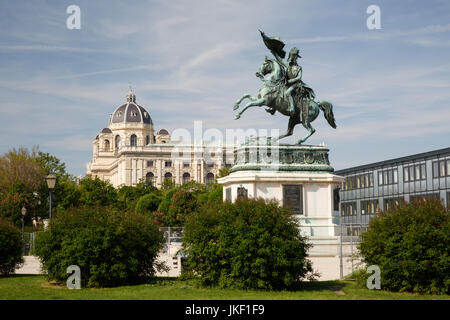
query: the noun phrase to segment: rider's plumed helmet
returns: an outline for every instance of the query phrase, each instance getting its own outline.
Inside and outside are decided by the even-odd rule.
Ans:
[[[288,60],[289,60],[299,57],[297,58],[301,58],[301,56],[299,54],[299,49],[295,47],[291,48],[289,53]]]

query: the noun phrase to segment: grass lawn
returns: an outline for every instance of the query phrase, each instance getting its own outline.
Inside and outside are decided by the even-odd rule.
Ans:
[[[305,282],[302,290],[294,291],[269,291],[220,289],[210,288],[197,288],[191,281],[182,281],[175,279],[157,279],[155,283],[132,286],[125,286],[113,288],[70,290],[65,287],[47,282],[45,276],[35,275],[14,275],[7,277],[0,277],[0,300],[40,299],[44,300],[65,299],[114,300],[125,299],[138,300],[142,299],[149,300],[207,300],[211,299],[218,300],[269,300],[350,300],[362,299],[369,300],[383,299],[396,300],[410,299],[419,300],[429,299],[450,300],[450,295],[422,295],[402,293],[395,293],[379,290],[371,290],[358,288],[354,282],[348,281]]]

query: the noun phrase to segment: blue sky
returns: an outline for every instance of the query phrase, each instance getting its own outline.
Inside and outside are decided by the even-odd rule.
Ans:
[[[318,130],[306,143],[313,144],[325,143],[330,149],[330,159],[335,170],[441,148],[449,147],[450,124],[450,1],[321,1],[114,1],[2,1],[0,7],[0,154],[14,147],[39,145],[41,150],[55,155],[65,162],[70,173],[84,176],[86,163],[92,158],[92,140],[108,122],[109,116],[124,100],[130,83],[139,103],[149,111],[157,129],[193,128],[194,121],[202,119],[204,129],[215,128],[222,130],[239,128],[286,129],[287,118],[280,115],[271,116],[259,108],[250,108],[238,121],[234,120],[233,104],[245,92],[257,94],[261,84],[255,73],[269,53],[262,42],[257,29],[261,29],[271,36],[279,36],[286,44],[287,51],[294,45],[300,49],[303,80],[315,90],[318,100],[332,101],[338,129],[332,129],[321,115],[312,125]],[[73,3],[81,8],[81,30],[66,29],[66,8]],[[381,8],[381,30],[370,30],[366,27],[367,7],[373,3]],[[301,126],[297,126],[293,137],[282,142],[291,142],[307,133]]]

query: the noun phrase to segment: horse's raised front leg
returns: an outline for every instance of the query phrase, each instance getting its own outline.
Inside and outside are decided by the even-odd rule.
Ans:
[[[303,126],[308,130],[308,134],[303,138],[298,141],[297,144],[299,144],[299,145],[306,141],[315,131],[315,130],[311,125],[309,122],[305,122],[307,123],[302,123]]]
[[[250,94],[248,93],[246,94],[245,94],[237,101],[233,107],[233,110],[237,110],[238,109],[240,104],[243,100],[247,98],[253,101],[257,99]]]
[[[264,98],[259,98],[261,99],[255,99],[248,103],[246,105],[240,112],[236,115],[235,120],[239,119],[243,112],[244,112],[250,107],[257,106],[261,107],[259,106],[265,105],[265,101],[266,102]]]

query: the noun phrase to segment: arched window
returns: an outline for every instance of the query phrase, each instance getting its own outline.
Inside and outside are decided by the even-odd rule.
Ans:
[[[137,146],[137,136],[133,134],[132,136],[131,134],[130,141],[130,146],[134,147]]]
[[[213,183],[214,185],[214,174],[210,172],[210,174],[209,172],[206,176],[206,184],[207,188],[211,186]]]
[[[186,172],[186,173],[183,174],[182,179],[182,184],[184,184],[190,181],[190,174]]]
[[[152,172],[148,172],[146,175],[146,179],[149,183],[150,181],[153,186],[154,184],[154,174]]]
[[[121,136],[117,135],[115,137],[115,147],[117,150],[120,146],[120,137]]]
[[[147,146],[150,142],[150,136],[148,135],[147,134],[146,138],[145,142],[146,140],[146,144]]]
[[[169,172],[167,172],[164,176],[164,178],[168,178],[168,179],[172,178],[172,174]]]
[[[173,177],[171,173],[170,172],[166,172],[168,173],[165,173],[164,178],[164,180],[171,180]]]
[[[104,147],[105,151],[109,151],[110,149],[110,144],[109,140],[106,139],[104,142]]]

